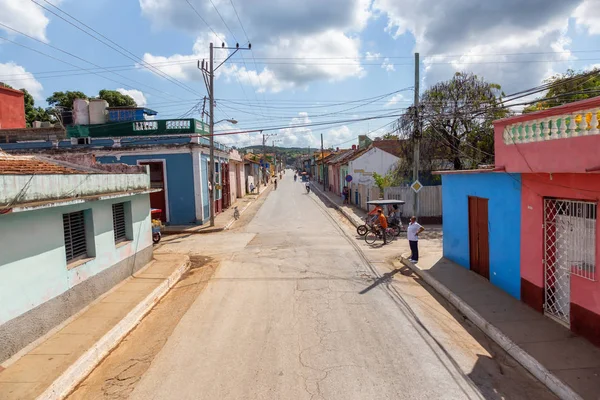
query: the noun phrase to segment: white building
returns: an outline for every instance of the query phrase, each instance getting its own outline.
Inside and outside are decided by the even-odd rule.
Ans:
[[[21,349],[46,333],[152,260],[152,244],[149,193],[153,191],[150,187],[150,178],[146,167],[118,165],[82,167],[63,162],[29,156],[10,156],[0,152],[0,305],[0,362],[9,358]],[[119,174],[110,170],[119,169]]]
[[[353,178],[350,186],[351,192],[351,201],[361,207],[366,209],[366,201],[378,199],[379,189],[375,185],[373,174],[385,175],[389,172],[397,165],[400,160],[401,151],[400,146],[400,141],[395,140],[376,140],[372,142],[366,150],[357,153],[356,157],[352,158],[348,164],[348,172]]]

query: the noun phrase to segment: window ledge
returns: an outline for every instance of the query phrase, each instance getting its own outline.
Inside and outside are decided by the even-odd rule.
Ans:
[[[115,244],[115,248],[117,248],[117,249],[127,245],[133,243],[133,240],[129,239],[125,239],[120,241]]]
[[[70,262],[70,263],[67,264],[67,270],[70,270],[81,266],[95,259],[95,257],[88,257],[86,258],[78,259]]]

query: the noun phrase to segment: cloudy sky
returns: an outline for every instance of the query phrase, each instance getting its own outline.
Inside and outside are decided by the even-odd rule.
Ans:
[[[396,116],[412,103],[414,78],[414,51],[421,52],[421,90],[438,81],[450,78],[455,71],[471,71],[501,85],[507,94],[538,85],[547,76],[570,69],[586,69],[600,62],[600,0],[299,0],[0,0],[0,80],[31,92],[40,106],[53,91],[80,90],[92,96],[105,87],[131,95],[140,104],[156,110],[161,118],[198,117],[206,90],[196,62],[208,57],[209,43],[244,46],[252,42],[252,51],[239,51],[217,70],[215,83],[216,119],[238,119],[236,127],[224,122],[217,127],[222,132],[268,128],[279,146],[318,146],[323,133],[326,146],[349,147],[359,134],[382,135]],[[243,146],[260,142],[257,132],[218,137],[221,142]],[[214,52],[219,62],[232,53],[220,48]]]

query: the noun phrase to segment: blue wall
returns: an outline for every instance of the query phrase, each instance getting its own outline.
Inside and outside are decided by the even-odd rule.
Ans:
[[[465,267],[470,269],[469,250],[468,207],[468,196],[475,196],[489,199],[488,210],[490,281],[516,298],[520,299],[520,237],[521,215],[521,174],[489,173],[476,174],[442,175],[443,221],[443,252],[445,257]]]
[[[167,176],[166,177],[167,182],[169,217],[169,225],[175,225],[194,224],[196,220],[192,157],[190,153],[175,154],[144,154],[128,156],[122,156],[119,160],[114,156],[98,156],[97,161],[103,163],[123,163],[132,165],[136,165],[138,160],[159,160],[164,159],[166,163]]]

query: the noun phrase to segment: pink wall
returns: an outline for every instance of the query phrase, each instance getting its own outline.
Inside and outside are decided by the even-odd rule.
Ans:
[[[543,197],[550,197],[588,201],[598,201],[600,197],[600,174],[552,174],[552,178],[547,174],[522,174],[521,235],[521,277],[540,288],[544,288],[543,246],[544,242],[543,217]],[[600,268],[596,267],[596,282],[576,276],[571,276],[571,302],[600,315]],[[596,226],[596,266],[600,265],[600,224]]]
[[[504,144],[503,133],[505,127],[512,124],[540,119],[553,116],[564,115],[593,108],[600,108],[600,97],[576,102],[542,111],[499,120],[494,122],[495,136],[495,167],[505,167],[507,172],[515,172],[526,173],[530,172],[575,173],[585,173],[587,168],[600,167],[600,158],[597,151],[600,147],[600,135],[556,139],[540,142],[512,144]]]

